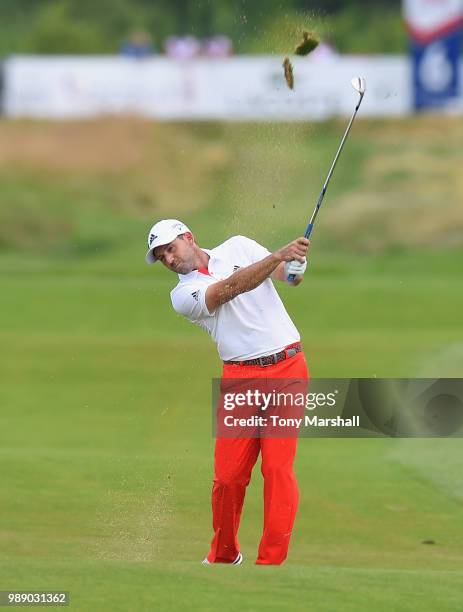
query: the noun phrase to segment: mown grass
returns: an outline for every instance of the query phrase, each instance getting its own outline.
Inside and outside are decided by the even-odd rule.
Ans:
[[[302,499],[289,558],[282,568],[257,568],[253,564],[262,524],[261,480],[257,465],[246,503],[239,539],[247,562],[240,568],[200,566],[211,535],[209,498],[212,473],[210,382],[221,370],[211,339],[172,311],[168,294],[175,280],[165,269],[144,266],[145,234],[154,216],[169,214],[183,216],[207,247],[236,232],[246,233],[273,247],[290,238],[305,220],[301,197],[302,187],[315,192],[339,134],[339,123],[308,129],[295,126],[144,126],[137,136],[144,165],[94,158],[89,165],[82,143],[80,163],[66,143],[55,156],[48,150],[4,160],[0,170],[10,181],[0,193],[1,211],[15,220],[0,259],[1,290],[0,437],[0,589],[67,589],[75,610],[225,609],[290,610],[459,610],[463,593],[461,505],[461,440],[301,439],[297,464]],[[299,289],[279,288],[288,309],[301,331],[312,376],[458,376],[463,372],[461,247],[450,248],[443,232],[432,248],[415,238],[412,249],[393,241],[366,245],[333,221],[348,192],[353,200],[364,191],[365,168],[383,167],[381,143],[392,139],[390,132],[408,130],[432,159],[432,148],[417,126],[393,122],[385,124],[360,123],[339,167],[312,243],[311,269]],[[21,217],[24,193],[29,193],[33,214],[44,223],[73,219],[71,228],[47,234],[40,229],[24,243]],[[162,207],[130,205],[138,177],[166,199]],[[164,182],[159,187],[156,163],[159,141],[175,150],[179,138],[178,159],[163,166]],[[408,176],[387,174],[391,189],[428,178],[412,166]],[[194,154],[196,170],[186,182],[174,180]],[[36,128],[46,135],[49,126],[22,125],[22,147]],[[417,124],[434,135],[434,119],[422,118]],[[183,207],[182,195],[191,190],[192,210]],[[378,190],[379,208],[386,207],[387,193]],[[221,158],[213,170],[208,166],[207,155]],[[341,236],[337,242],[327,239],[336,226]],[[109,155],[115,154],[110,142],[99,146]],[[448,155],[459,156],[449,136]],[[111,133],[110,122],[98,129]]]

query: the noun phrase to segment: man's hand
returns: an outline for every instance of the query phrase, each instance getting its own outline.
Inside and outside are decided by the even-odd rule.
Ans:
[[[296,274],[296,278],[294,282],[289,284],[296,286],[302,282],[304,272],[307,266],[306,255],[309,245],[309,240],[305,238],[301,237],[275,252],[274,255],[280,258],[280,263],[276,269],[272,274],[272,279],[287,282],[288,276],[291,272]],[[294,266],[302,266],[295,270],[288,271],[288,269],[291,264]]]
[[[307,261],[305,257],[303,263],[296,260],[291,261],[284,264],[284,271],[286,280],[290,275],[294,275],[297,279],[297,277],[302,277],[306,270],[307,266]]]
[[[303,264],[305,261],[309,245],[309,240],[304,237],[300,237],[275,252],[274,255],[282,261],[285,262],[290,262],[295,260]]]

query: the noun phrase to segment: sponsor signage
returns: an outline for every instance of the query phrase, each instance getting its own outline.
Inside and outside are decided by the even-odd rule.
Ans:
[[[277,121],[322,120],[337,116],[350,116],[358,96],[351,88],[350,81],[354,76],[366,77],[368,91],[362,106],[362,117],[406,116],[413,110],[409,60],[404,56],[338,56],[326,59],[294,58],[295,90],[289,90],[284,79],[281,56],[244,56],[222,59],[199,59],[180,61],[161,57],[140,60],[115,57],[50,57],[14,56],[5,61],[4,113],[8,116],[64,119],[107,115],[136,114],[161,120],[248,120]]]
[[[461,81],[460,76],[460,58],[463,30],[463,0],[404,0],[404,14],[406,26],[410,37],[410,48],[412,63],[414,98],[414,105],[416,109],[447,106],[455,103],[460,94]]]

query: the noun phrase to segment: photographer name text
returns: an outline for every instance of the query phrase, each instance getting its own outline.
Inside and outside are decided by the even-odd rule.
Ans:
[[[240,418],[227,415],[224,419],[224,426],[229,427],[285,427],[298,429],[302,427],[360,427],[360,417],[357,415],[350,418],[343,418],[339,416],[332,418],[323,418],[316,415],[306,415],[302,418],[287,418],[276,415],[271,415],[268,417],[254,415],[247,418]]]

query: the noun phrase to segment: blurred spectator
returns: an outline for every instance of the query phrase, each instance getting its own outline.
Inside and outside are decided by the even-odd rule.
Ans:
[[[201,49],[201,45],[199,41],[196,37],[189,35],[185,36],[173,36],[168,38],[165,43],[165,52],[168,57],[179,59],[190,59],[200,55]]]
[[[202,54],[208,57],[219,58],[227,57],[233,55],[233,45],[231,39],[224,35],[217,35],[203,41]]]
[[[151,55],[155,52],[149,34],[146,32],[141,30],[133,32],[129,39],[122,44],[120,48],[120,53],[128,57],[137,58],[143,58]]]

